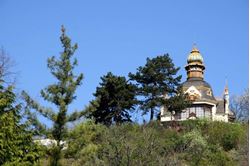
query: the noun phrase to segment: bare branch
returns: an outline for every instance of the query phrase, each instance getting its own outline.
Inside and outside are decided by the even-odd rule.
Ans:
[[[4,83],[10,85],[8,84],[13,85],[15,83],[16,79],[16,73],[12,71],[12,69],[15,65],[15,63],[6,52],[3,48],[0,48],[0,82]]]
[[[239,96],[235,96],[231,97],[230,104],[230,110],[234,112],[236,116],[236,120],[241,121],[248,121],[249,119],[249,91],[247,88],[244,93],[245,94],[243,94]]]

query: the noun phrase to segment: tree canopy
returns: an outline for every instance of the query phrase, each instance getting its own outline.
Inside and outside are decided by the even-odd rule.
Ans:
[[[178,89],[181,79],[181,75],[176,75],[180,68],[175,66],[172,60],[168,54],[164,54],[164,55],[153,58],[152,59],[148,58],[147,59],[145,66],[140,66],[135,74],[129,73],[129,76],[132,81],[135,81],[138,88],[137,95],[143,98],[140,101],[140,107],[143,111],[143,115],[150,111],[150,120],[152,120],[155,115],[155,111],[159,112],[159,107],[165,105],[169,106],[170,103],[174,103],[171,101],[179,101],[175,106],[175,108],[182,105],[185,107],[185,99]],[[178,99],[176,96],[178,93]]]
[[[94,95],[97,99],[97,101],[95,109],[88,115],[94,119],[96,123],[101,123],[109,126],[110,125],[114,123],[119,124],[125,122],[131,122],[131,117],[130,112],[134,110],[137,103],[137,101],[135,97],[136,93],[136,87],[127,81],[125,77],[119,76],[115,76],[110,72],[106,75],[102,77],[101,78],[102,82],[101,82],[99,87],[96,88],[96,93],[95,91]]]

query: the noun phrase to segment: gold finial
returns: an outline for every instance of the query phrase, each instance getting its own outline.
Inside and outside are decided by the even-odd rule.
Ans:
[[[199,54],[199,51],[197,47],[196,43],[194,43],[192,49],[191,53],[194,52],[198,52]]]

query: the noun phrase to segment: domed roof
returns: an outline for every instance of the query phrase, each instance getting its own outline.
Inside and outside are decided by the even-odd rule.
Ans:
[[[183,83],[182,84],[182,88],[184,91],[191,87],[192,86],[194,86],[201,94],[201,98],[198,100],[201,100],[206,101],[204,100],[212,101],[216,101],[214,97],[212,89],[210,85],[205,81],[199,78],[191,78]]]
[[[199,62],[203,63],[203,58],[199,51],[196,47],[193,47],[193,48],[188,57],[187,61],[188,63],[195,62]]]

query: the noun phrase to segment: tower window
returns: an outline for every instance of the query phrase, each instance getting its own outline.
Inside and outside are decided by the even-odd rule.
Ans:
[[[210,89],[208,90],[207,91],[207,95],[212,96],[212,93]]]

